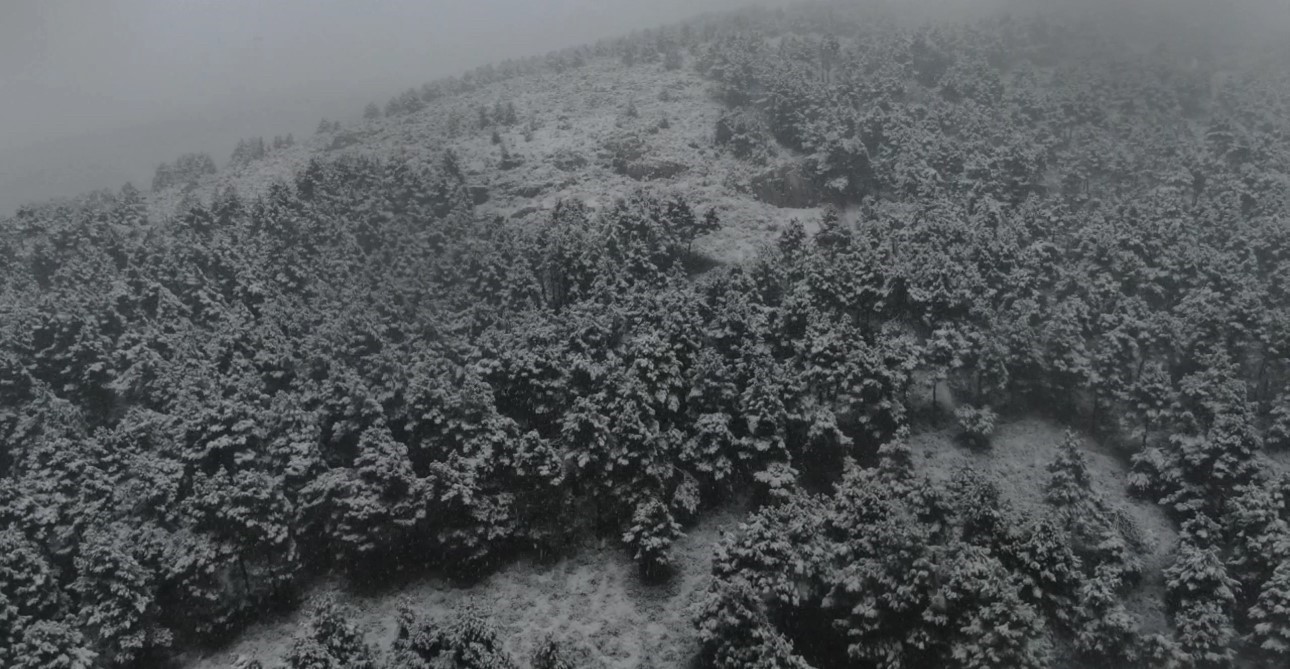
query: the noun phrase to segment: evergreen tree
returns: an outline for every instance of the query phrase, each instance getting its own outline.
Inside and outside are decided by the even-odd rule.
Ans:
[[[1228,576],[1224,565],[1214,548],[1203,548],[1185,540],[1181,545],[1175,563],[1165,570],[1168,599],[1181,649],[1188,654],[1198,667],[1229,667],[1235,658],[1233,644],[1236,634],[1233,623],[1232,607],[1235,602],[1235,581]]]
[[[377,666],[373,653],[364,640],[361,632],[347,619],[348,611],[340,607],[332,599],[325,599],[316,605],[311,614],[307,629],[295,639],[284,660],[289,669],[373,669]]]
[[[1271,577],[1261,586],[1256,603],[1249,611],[1249,616],[1253,624],[1252,642],[1274,662],[1283,662],[1290,657],[1290,561],[1283,558],[1274,571]]]

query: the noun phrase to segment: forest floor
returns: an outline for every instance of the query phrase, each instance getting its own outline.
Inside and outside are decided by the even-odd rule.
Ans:
[[[658,585],[643,582],[629,554],[614,541],[578,550],[575,555],[548,564],[526,559],[512,564],[476,584],[462,588],[443,578],[429,577],[382,592],[370,593],[356,592],[337,579],[313,587],[297,611],[253,625],[227,646],[200,656],[192,655],[183,664],[190,669],[226,669],[240,656],[261,661],[265,667],[276,667],[291,646],[293,636],[306,624],[311,602],[330,595],[353,611],[352,621],[365,632],[369,644],[385,652],[395,641],[399,608],[409,606],[422,620],[444,619],[467,606],[486,615],[495,624],[508,652],[524,667],[539,642],[549,633],[583,657],[585,668],[634,669],[641,667],[682,667],[690,665],[699,650],[697,632],[691,620],[709,582],[713,554],[724,533],[736,529],[741,516],[731,509],[707,513],[675,546],[676,572],[671,579]]]
[[[916,433],[909,442],[914,454],[915,467],[934,481],[948,483],[957,472],[970,468],[996,481],[1004,498],[1026,518],[1043,513],[1045,488],[1050,476],[1046,467],[1056,459],[1058,450],[1064,439],[1065,427],[1053,421],[1036,417],[1027,417],[1001,424],[994,434],[989,449],[972,449],[956,443],[957,428],[936,429]],[[1113,511],[1128,521],[1128,533],[1138,545],[1143,571],[1141,583],[1126,599],[1125,606],[1138,617],[1145,632],[1163,632],[1169,628],[1163,608],[1163,569],[1171,563],[1178,536],[1176,529],[1159,506],[1129,496],[1127,482],[1130,467],[1121,455],[1105,444],[1077,432],[1083,446],[1094,491],[1105,499]]]

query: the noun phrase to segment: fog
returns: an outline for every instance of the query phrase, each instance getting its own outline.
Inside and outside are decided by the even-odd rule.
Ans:
[[[381,101],[410,86],[495,60],[535,54],[678,20],[697,14],[751,4],[744,0],[104,0],[6,0],[0,4],[0,214],[20,203],[133,181],[146,184],[155,165],[186,151],[208,151],[221,163],[241,135],[310,134],[320,118],[352,118],[367,101]],[[1149,25],[1164,16],[1191,18],[1190,26],[1222,26],[1221,34],[1243,36],[1255,26],[1286,25],[1290,0],[1241,0],[1219,3],[1196,0],[1078,0],[1078,5],[1112,13],[1129,7]],[[1030,6],[1056,0],[919,0],[933,11],[997,5]]]
[[[407,87],[492,61],[536,54],[746,4],[746,0],[7,0],[0,4],[0,213],[7,213],[20,203],[133,181],[146,184],[156,164],[190,150],[208,151],[222,163],[241,136],[311,133],[321,117],[351,118],[370,100],[381,102]]]

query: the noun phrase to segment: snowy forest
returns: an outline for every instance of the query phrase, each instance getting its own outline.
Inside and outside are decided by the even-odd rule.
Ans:
[[[919,21],[843,1],[720,14],[432,81],[320,124],[313,137],[248,137],[222,157],[190,152],[159,166],[153,182],[25,206],[0,223],[0,667],[86,669],[218,666],[306,669],[665,667],[745,668],[1284,667],[1290,664],[1290,48],[1133,42],[1104,24],[1036,13]],[[493,606],[430,607],[399,590],[426,578],[474,598],[513,569],[541,571],[583,555],[603,556],[643,599],[686,587],[687,601],[656,607],[676,623],[667,660],[657,644],[626,659],[603,650],[614,630],[580,633],[569,624],[531,635]],[[361,609],[378,595],[399,603],[377,628]],[[719,522],[697,560],[677,548]],[[277,644],[238,645],[249,631],[273,628]]]

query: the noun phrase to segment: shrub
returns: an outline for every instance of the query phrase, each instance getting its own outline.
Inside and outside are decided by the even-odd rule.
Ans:
[[[1271,576],[1262,586],[1256,602],[1249,612],[1250,619],[1254,624],[1253,640],[1261,651],[1274,660],[1284,662],[1290,659],[1290,561],[1282,561],[1276,568]]]
[[[587,158],[581,154],[571,149],[565,147],[557,150],[551,158],[552,164],[558,169],[565,171],[572,171],[580,169],[586,166],[588,162]]]
[[[376,664],[372,650],[366,643],[360,630],[347,619],[349,612],[335,603],[333,599],[327,598],[318,604],[311,614],[309,623],[304,633],[297,637],[284,660],[290,669],[375,669]]]
[[[602,158],[609,168],[619,175],[626,175],[630,166],[640,161],[644,158],[646,150],[646,142],[639,132],[625,132],[616,135],[606,140],[602,153]]]
[[[665,53],[663,60],[664,68],[669,71],[675,71],[681,69],[684,64],[684,59],[679,49],[672,48]]]
[[[26,628],[19,643],[12,649],[11,664],[4,665],[13,669],[92,669],[100,665],[94,652],[90,650],[84,638],[76,627],[59,622],[41,620]],[[5,659],[5,649],[0,649],[0,660]]]
[[[498,165],[499,170],[510,170],[521,166],[524,162],[523,157],[520,155],[511,151],[505,144],[501,144],[500,159]]]
[[[997,417],[996,413],[988,407],[974,407],[970,405],[962,405],[954,412],[960,431],[960,439],[969,446],[976,448],[988,447],[990,443],[990,438],[996,427]]]
[[[417,621],[410,611],[404,609],[400,614],[398,635],[394,647],[394,667],[451,667],[455,669],[516,669],[516,663],[504,650],[500,639],[492,623],[479,612],[469,609],[456,613],[450,622],[440,625]]]
[[[717,122],[715,132],[715,142],[717,146],[725,148],[738,158],[763,163],[770,156],[772,140],[765,123],[759,115],[751,111],[740,109],[724,114]]]
[[[530,662],[531,669],[575,669],[575,664],[562,647],[554,638],[548,635],[539,644]]]
[[[672,565],[670,550],[672,543],[682,535],[681,528],[665,505],[652,496],[636,505],[630,526],[622,535],[623,542],[634,551],[634,556],[643,573],[651,577],[665,574]]]
[[[1180,647],[1198,667],[1228,667],[1234,658],[1233,642],[1236,634],[1233,624],[1232,611],[1237,583],[1229,577],[1217,550],[1198,546],[1184,539],[1174,564],[1164,570],[1167,593],[1167,602],[1172,613]]]

